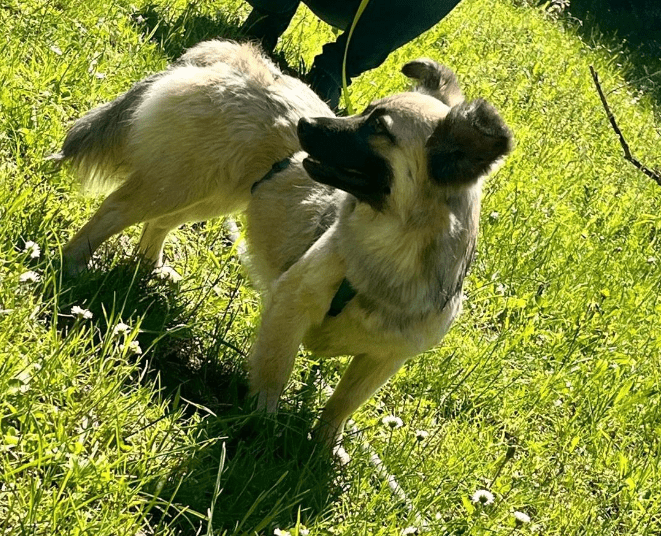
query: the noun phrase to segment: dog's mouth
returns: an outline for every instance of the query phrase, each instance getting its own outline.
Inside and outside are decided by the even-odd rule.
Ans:
[[[389,184],[384,182],[381,176],[375,177],[373,171],[364,171],[352,168],[330,165],[312,156],[308,156],[303,161],[304,168],[310,177],[317,182],[345,191],[379,211],[383,209],[386,198],[390,190]]]
[[[367,173],[356,169],[350,169],[337,166],[329,165],[311,156],[307,156],[303,161],[303,166],[310,176],[316,181],[323,184],[344,190],[355,195],[354,191],[361,191],[366,188],[369,181],[369,177]]]

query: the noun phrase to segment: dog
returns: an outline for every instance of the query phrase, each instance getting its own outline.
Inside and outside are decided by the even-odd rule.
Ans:
[[[133,224],[145,223],[137,251],[149,262],[160,267],[167,233],[181,224],[244,211],[250,274],[265,296],[261,321],[248,361],[250,389],[259,407],[273,413],[289,378],[301,343],[318,356],[354,356],[322,413],[315,431],[319,440],[331,447],[338,445],[345,420],[412,357],[437,345],[461,310],[463,281],[474,255],[478,230],[482,179],[512,150],[512,134],[495,109],[481,98],[467,103],[453,71],[425,57],[406,64],[401,71],[416,83],[412,90],[374,101],[360,115],[338,118],[303,82],[283,74],[255,45],[215,40],[195,45],[168,69],[144,79],[115,100],[90,111],[73,125],[54,161],[70,163],[88,191],[112,191],[88,223],[62,249],[65,271],[74,275],[86,267],[95,249],[107,238]]]

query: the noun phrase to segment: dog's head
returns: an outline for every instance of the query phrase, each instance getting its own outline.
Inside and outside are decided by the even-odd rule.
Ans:
[[[512,135],[494,108],[482,99],[465,103],[453,72],[431,60],[422,59],[405,65],[402,72],[418,81],[417,91],[400,94],[374,102],[362,114],[345,118],[302,119],[298,126],[298,134],[302,147],[309,154],[302,164],[312,179],[345,191],[379,211],[384,210],[393,194],[414,190],[418,193],[434,189],[472,185],[512,148]]]

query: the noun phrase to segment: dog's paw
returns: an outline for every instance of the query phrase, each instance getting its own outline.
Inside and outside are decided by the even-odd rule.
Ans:
[[[182,276],[175,270],[171,267],[167,266],[162,266],[155,268],[152,272],[152,276],[157,279],[164,282],[172,284],[178,283],[182,280]]]

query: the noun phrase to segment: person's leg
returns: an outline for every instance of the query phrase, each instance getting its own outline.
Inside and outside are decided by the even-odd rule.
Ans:
[[[390,53],[418,36],[439,22],[458,4],[460,0],[409,0],[405,2],[401,0],[370,0],[355,28],[350,42],[347,57],[347,84],[354,77],[383,63]],[[338,108],[342,76],[342,63],[350,26],[345,31],[335,42],[325,45],[321,54],[316,57],[308,78],[313,89],[334,108]],[[316,0],[305,0],[306,4],[312,3]]]
[[[280,0],[276,1],[260,0],[249,0],[249,3],[254,7],[246,20],[242,25],[241,29],[245,35],[260,41],[264,49],[269,53],[273,52],[279,38],[288,26],[301,0]]]

